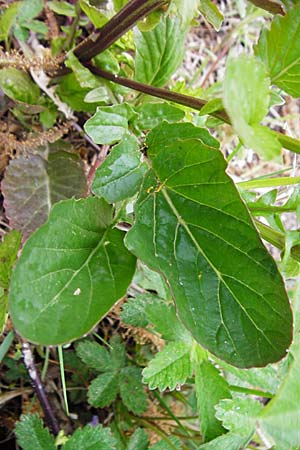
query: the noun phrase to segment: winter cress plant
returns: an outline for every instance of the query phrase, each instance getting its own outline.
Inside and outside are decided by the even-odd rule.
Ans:
[[[74,18],[64,37],[56,36],[50,50],[42,48],[48,28],[40,18],[44,2],[13,2],[2,14],[0,21],[1,38],[7,48],[1,54],[0,86],[7,97],[15,102],[14,115],[23,125],[31,114],[43,125],[44,132],[28,137],[27,145],[6,134],[8,158],[17,153],[5,170],[2,186],[6,213],[12,227],[22,232],[25,243],[14,267],[21,238],[17,231],[7,233],[0,247],[1,314],[2,326],[5,322],[7,298],[10,318],[21,338],[39,346],[60,346],[84,337],[128,292],[131,296],[120,314],[125,323],[157,333],[166,341],[165,347],[153,357],[143,371],[143,379],[150,389],[173,390],[187,382],[194,386],[202,440],[198,441],[179,421],[182,438],[161,436],[164,440],[150,448],[159,449],[202,448],[208,450],[245,448],[251,440],[262,448],[295,449],[300,446],[299,411],[295,401],[299,392],[299,292],[293,283],[289,299],[282,276],[293,279],[299,271],[300,251],[299,233],[285,230],[280,217],[284,211],[299,213],[299,194],[296,186],[284,205],[276,203],[278,186],[299,184],[299,177],[266,177],[236,184],[226,172],[227,163],[218,139],[224,124],[231,125],[236,137],[236,152],[244,146],[252,149],[263,159],[280,161],[283,148],[300,154],[300,141],[266,126],[269,108],[291,97],[300,98],[300,2],[257,0],[247,7],[266,18],[254,50],[237,55],[229,54],[223,83],[202,91],[202,99],[190,95],[188,87],[170,83],[171,76],[182,63],[188,27],[200,11],[212,26],[219,30],[223,16],[212,1],[114,0],[113,16],[84,0],[77,3],[47,2],[52,13]],[[87,338],[76,346],[77,357],[96,374],[88,389],[88,401],[94,407],[107,407],[120,398],[139,426],[144,427],[140,416],[148,409],[139,367],[127,359],[124,344],[112,338],[109,349]],[[109,153],[95,172],[88,195],[82,160],[61,138],[83,112],[86,137]],[[63,450],[93,448],[148,449],[148,438],[140,427],[125,443],[110,435],[108,429],[99,427],[78,430],[63,446]],[[26,433],[31,432],[42,449],[56,448],[53,439],[36,416],[25,416],[16,428],[20,445],[29,449]],[[281,250],[280,270],[261,239]],[[19,42],[23,55],[9,51],[13,36]],[[274,189],[258,198],[248,191],[264,187]],[[81,36],[83,15],[89,19],[88,36]],[[271,399],[266,407],[250,394]],[[68,123],[52,128],[61,117]],[[35,33],[28,42],[28,28]],[[150,280],[147,286],[145,272]]]

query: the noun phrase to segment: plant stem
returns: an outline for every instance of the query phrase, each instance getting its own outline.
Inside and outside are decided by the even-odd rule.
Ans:
[[[78,23],[79,23],[81,10],[79,1],[76,2],[75,9],[76,15],[70,27],[69,34],[64,44],[63,49],[65,50],[69,50],[67,49],[72,48],[74,41],[77,27]]]
[[[247,181],[240,182],[238,183],[238,187],[245,189],[253,189],[264,188],[280,186],[284,186],[298,184],[300,183],[300,177],[276,177],[278,178],[259,179],[255,179]]]
[[[271,399],[275,396],[273,394],[256,389],[252,389],[234,385],[230,385],[229,388],[232,391],[239,392],[260,397],[269,398]]]
[[[130,29],[132,28],[135,23],[143,18],[152,11],[166,4],[166,0],[131,0],[96,33],[93,34],[77,46],[74,50],[74,54],[79,58],[81,62],[90,60],[95,56],[105,50]]]
[[[177,448],[172,442],[169,438],[168,436],[162,429],[157,426],[153,424],[148,422],[149,421],[133,416],[135,417],[132,417],[134,420],[142,425],[146,428],[150,429],[155,432],[158,436],[162,437],[163,440],[168,444],[171,449],[176,450],[177,450]]]
[[[35,365],[34,359],[29,343],[23,341],[22,346],[22,352],[23,356],[24,364],[27,370],[33,386],[37,396],[40,402],[45,416],[45,420],[48,426],[51,430],[54,435],[58,435],[60,430],[59,426],[49,402],[44,390],[43,384],[42,384],[39,373]]]
[[[58,352],[60,369],[61,379],[62,385],[63,395],[65,406],[67,416],[69,416],[69,409],[68,404],[67,393],[64,368],[63,356],[63,352],[62,347],[60,344],[58,347]]]

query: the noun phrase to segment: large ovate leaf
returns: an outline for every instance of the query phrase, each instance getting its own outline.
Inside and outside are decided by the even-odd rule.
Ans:
[[[11,226],[21,231],[26,237],[32,233],[35,229],[46,221],[53,204],[61,200],[73,197],[77,198],[86,194],[87,189],[86,178],[81,158],[77,155],[63,151],[59,151],[50,153],[47,160],[38,155],[32,155],[27,158],[21,157],[11,161],[6,171],[2,186],[6,214],[9,219]]]
[[[96,171],[92,186],[92,190],[95,195],[101,196],[111,203],[123,200],[132,196],[137,193],[142,182],[143,177],[146,171],[146,164],[141,161],[141,153],[139,150],[138,142],[134,136],[130,135],[126,135],[120,144],[115,146],[105,160]]]
[[[192,368],[190,355],[191,349],[191,345],[183,342],[171,342],[164,347],[162,351],[157,354],[154,359],[151,360],[148,366],[143,371],[143,381],[148,384],[150,389],[155,389],[157,388],[162,391],[168,388],[173,391],[178,386],[180,387],[192,373]]]
[[[226,165],[223,156],[218,150],[205,146],[197,140],[175,141],[171,146],[150,148],[148,154],[153,155],[152,168],[145,177],[136,209],[136,223],[126,236],[126,244],[142,261],[165,276],[169,283],[180,319],[198,342],[222,359],[240,367],[262,366],[280,359],[285,355],[292,339],[292,314],[282,279],[273,260],[262,243],[245,206],[241,199],[235,186],[225,172]]]
[[[263,63],[257,59],[243,55],[238,58],[229,60],[227,64],[224,82],[224,90],[223,95],[224,105],[235,130],[245,145],[260,153],[268,160],[280,155],[281,146],[277,139],[268,128],[260,125],[260,123],[267,113],[270,99],[270,82],[267,76],[266,69]]]
[[[170,123],[177,122],[183,119],[185,115],[184,111],[166,102],[162,103],[148,103],[142,104],[135,108],[138,115],[134,122],[135,127],[140,130],[148,130],[153,128],[158,125],[164,120]]]
[[[38,86],[34,83],[28,74],[24,72],[13,67],[9,67],[0,70],[0,86],[4,93],[10,98],[14,100],[29,104],[37,104],[40,96],[40,90]]]
[[[97,198],[88,198],[80,200],[68,200],[58,203],[53,207],[48,222],[33,234],[26,243],[12,276],[9,296],[11,317],[19,333],[30,341],[44,345],[60,344],[79,337],[86,333],[106,314],[116,301],[124,295],[133,275],[135,267],[135,259],[125,248],[123,242],[124,233],[112,227],[112,209],[105,201]]]
[[[268,435],[272,437],[277,447],[281,449],[299,448],[300,444],[300,412],[299,408],[300,388],[300,291],[298,286],[295,305],[295,328],[294,341],[291,348],[291,352],[293,359],[286,377],[283,382],[276,395],[266,407],[261,414],[259,420],[259,424]]]
[[[300,97],[300,22],[299,5],[291,10],[284,16],[276,16],[273,21],[270,30],[263,29],[256,49],[256,53],[266,65],[272,82],[289,94],[295,97]]]
[[[36,450],[55,450],[54,439],[51,435],[48,429],[44,428],[43,424],[41,420],[37,414],[28,414],[26,415],[22,415],[19,422],[17,422],[16,427],[16,434],[18,443],[23,450],[32,450],[33,448]]]
[[[215,407],[221,399],[227,398],[231,397],[228,384],[224,377],[222,377],[217,368],[206,359],[203,360],[194,365],[195,375],[195,382],[198,408],[200,420],[200,425],[201,433],[206,441],[209,441],[224,433],[224,429],[221,424],[221,423],[215,416],[216,414]]]
[[[169,80],[174,71],[178,68],[182,61],[184,52],[184,44],[186,33],[180,26],[180,21],[176,18],[171,19],[167,17],[160,21],[156,27],[150,31],[142,32],[136,27],[135,32],[136,58],[135,71],[135,78],[137,81],[159,87],[165,85]]]

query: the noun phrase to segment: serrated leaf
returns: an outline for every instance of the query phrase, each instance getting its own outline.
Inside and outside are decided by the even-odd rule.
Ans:
[[[102,408],[110,405],[114,401],[116,397],[118,392],[119,374],[117,371],[110,371],[102,374],[95,378],[90,385],[88,391],[88,402],[93,406]]]
[[[40,90],[38,86],[34,83],[28,74],[24,72],[13,67],[9,67],[0,70],[0,87],[7,96],[13,100],[33,105],[38,103],[40,95]]]
[[[143,388],[141,374],[141,370],[137,367],[133,366],[129,366],[122,369],[120,373],[119,383],[120,389],[120,394],[123,402],[126,407],[136,415],[140,415],[145,412],[148,406],[147,396]]]
[[[125,135],[121,143],[115,146],[105,160],[97,170],[94,179],[92,186],[92,190],[94,194],[104,198],[111,203],[123,200],[136,194],[140,187],[144,175],[147,170],[146,164],[141,162],[141,153],[139,149],[138,143],[135,137],[131,135]]]
[[[11,276],[12,269],[16,260],[17,256],[21,243],[21,233],[15,230],[13,230],[6,234],[0,244],[0,287],[7,289],[9,285],[9,281]]]
[[[183,342],[171,342],[166,345],[150,362],[148,366],[143,371],[143,381],[148,384],[150,390],[158,388],[161,392],[162,391],[168,388],[172,390],[185,383],[186,379],[191,376],[192,368],[190,357],[191,346]]]
[[[97,370],[97,371],[104,372],[108,371],[112,368],[109,353],[107,349],[95,342],[89,340],[85,340],[78,343],[76,347],[76,352],[79,357],[87,366]]]
[[[181,341],[191,345],[192,339],[191,335],[178,319],[176,315],[175,307],[172,305],[168,305],[164,302],[160,301],[157,301],[150,304],[146,305],[145,311],[148,319],[155,327],[155,330],[159,332],[164,339],[172,341]]]
[[[146,306],[150,303],[159,301],[159,297],[149,293],[142,293],[137,295],[134,297],[128,298],[127,302],[122,305],[122,311],[120,315],[122,321],[128,324],[132,325],[136,327],[147,327],[148,321],[146,311]]]
[[[201,12],[209,23],[218,31],[220,30],[224,18],[223,14],[219,11],[218,7],[210,0],[200,0],[199,7],[200,12]]]
[[[277,394],[267,405],[259,418],[259,423],[266,433],[272,437],[278,447],[283,449],[288,448],[298,448],[300,445],[300,413],[299,409],[300,387],[300,297],[299,285],[296,292],[295,311],[295,324],[294,341],[291,348],[291,352],[293,359],[285,379],[279,389]]]
[[[238,397],[233,399],[225,399],[220,401],[216,408],[216,417],[222,421],[224,427],[232,432],[245,436],[253,434],[255,430],[255,424],[259,415],[264,407],[259,401],[251,398],[240,398]]]
[[[124,233],[112,227],[112,208],[103,200],[92,198],[59,202],[53,207],[48,222],[33,234],[26,243],[12,276],[9,296],[11,317],[18,331],[29,340],[44,345],[55,345],[75,339],[86,333],[106,314],[116,301],[124,295],[133,275],[135,267],[135,259],[125,248],[123,242]]]
[[[148,103],[142,104],[135,108],[135,111],[139,114],[133,123],[136,128],[140,130],[148,130],[153,128],[158,125],[164,120],[170,123],[177,122],[183,119],[185,115],[183,110],[168,103],[164,102],[165,103]]]
[[[152,446],[151,446],[149,450],[182,450],[182,446],[180,441],[179,438],[178,438],[174,436],[168,436],[168,438],[166,439],[161,440]]]
[[[108,428],[104,428],[100,425],[92,426],[88,425],[81,429],[79,427],[63,447],[63,450],[110,450],[114,449],[116,444],[115,440],[112,436]]]
[[[222,155],[218,150],[206,147],[197,140],[174,141],[169,147],[149,148],[148,155],[153,156],[152,168],[146,176],[135,211],[136,223],[126,235],[126,245],[145,263],[165,276],[168,281],[175,300],[179,317],[198,342],[222,359],[240,367],[262,366],[278,360],[285,355],[292,338],[292,317],[289,303],[282,280],[275,263],[263,245],[249,215],[233,183],[225,172],[226,165]]]
[[[270,101],[270,84],[264,64],[255,58],[243,55],[235,59],[230,59],[227,63],[223,91],[223,95],[224,105],[235,130],[242,140],[245,145],[262,154],[265,158],[270,159],[280,155],[281,149],[281,145],[277,139],[268,128],[261,126],[260,123],[267,113]]]
[[[210,442],[200,446],[198,450],[239,450],[245,447],[253,435],[247,437],[234,433],[228,433],[215,439]]]
[[[195,375],[195,382],[197,401],[200,420],[200,425],[201,433],[206,441],[209,441],[224,433],[224,429],[221,424],[221,423],[216,417],[215,407],[221,399],[227,398],[231,398],[228,384],[224,377],[222,377],[218,370],[206,358],[194,365]]]
[[[148,450],[149,439],[147,434],[143,429],[139,428],[133,433],[133,434],[130,438],[130,439],[127,445],[126,450]]]
[[[10,161],[8,168],[6,170],[4,179],[2,183],[2,188],[6,213],[12,227],[21,231],[25,238],[46,221],[53,204],[61,200],[73,197],[78,198],[84,196],[87,190],[86,178],[81,158],[77,155],[62,151],[49,153],[48,161],[38,155],[32,155],[27,158],[23,157]]]
[[[125,342],[121,341],[121,339],[119,335],[115,335],[111,338],[110,343],[110,351],[111,363],[114,369],[115,370],[119,370],[125,366],[126,360],[126,351]]]
[[[164,86],[169,80],[172,75],[182,62],[184,51],[184,44],[186,32],[181,29],[180,22],[177,18],[170,19],[169,17],[164,17],[155,28],[150,31],[142,32],[136,27],[135,32],[136,58],[135,61],[135,78],[137,81],[159,87]]]
[[[300,24],[299,5],[291,10],[284,17],[278,16],[274,17],[270,30],[264,29],[260,36],[258,44],[255,49],[256,55],[260,57],[267,67],[271,81],[290,95],[294,97],[300,97]]]
[[[43,424],[41,420],[37,414],[29,414],[25,415],[21,415],[20,421],[16,423],[16,427],[15,430],[17,438],[18,443],[23,450],[32,450],[33,448],[36,450],[55,450],[54,439],[50,434],[48,429],[44,428]]]
[[[123,103],[123,104],[104,107],[98,107],[95,115],[85,122],[84,128],[86,132],[93,140],[96,144],[114,144],[123,139],[128,132],[128,121],[132,113],[128,104]]]

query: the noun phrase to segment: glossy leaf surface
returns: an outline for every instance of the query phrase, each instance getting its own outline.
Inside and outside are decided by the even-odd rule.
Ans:
[[[273,21],[270,30],[264,29],[261,34],[258,44],[256,48],[256,53],[266,65],[272,82],[289,94],[295,97],[300,97],[300,22],[299,5],[282,17],[276,16]]]
[[[210,351],[230,363],[241,367],[262,366],[278,360],[284,356],[292,338],[292,314],[282,280],[274,262],[263,245],[254,226],[247,210],[230,178],[225,173],[226,164],[219,150],[207,147],[197,140],[176,141],[168,147],[149,147],[148,154],[153,155],[152,168],[146,176],[136,208],[136,223],[126,236],[127,246],[144,262],[164,275],[168,281],[175,300],[180,319],[190,331],[195,339]]]
[[[112,209],[104,201],[96,198],[77,200],[69,200],[56,204],[52,210],[48,222],[28,239],[13,274],[10,287],[10,313],[17,330],[28,340],[44,345],[51,345],[63,343],[79,337],[86,333],[106,314],[116,301],[124,295],[133,275],[135,267],[135,259],[126,249],[123,244],[124,233],[112,227]]]

